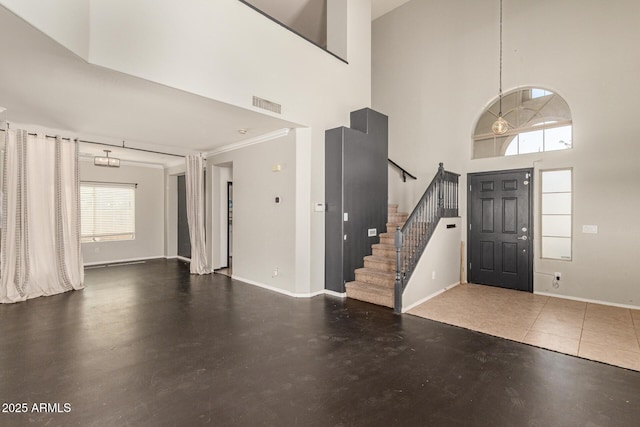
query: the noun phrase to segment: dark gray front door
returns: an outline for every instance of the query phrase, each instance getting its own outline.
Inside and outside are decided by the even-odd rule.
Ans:
[[[468,211],[469,224],[468,235],[468,281],[472,283],[492,285],[512,289],[533,292],[532,235],[532,169],[524,169],[489,173],[469,174]]]

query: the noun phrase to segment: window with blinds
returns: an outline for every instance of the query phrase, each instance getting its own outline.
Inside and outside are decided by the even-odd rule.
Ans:
[[[90,182],[81,182],[81,242],[96,242],[126,240],[131,240],[135,238],[135,184],[125,184]]]

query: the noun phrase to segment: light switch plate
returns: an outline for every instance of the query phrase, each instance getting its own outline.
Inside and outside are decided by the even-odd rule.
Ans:
[[[349,214],[346,212],[344,213],[343,214],[343,221],[347,222],[349,220],[348,218]]]
[[[583,225],[582,228],[582,232],[586,234],[598,234],[598,226],[596,225]]]
[[[368,237],[373,237],[377,236],[377,229],[375,228],[371,228],[373,229],[368,229]]]

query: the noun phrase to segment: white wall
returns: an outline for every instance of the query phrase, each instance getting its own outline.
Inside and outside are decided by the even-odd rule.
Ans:
[[[130,183],[137,183],[135,211],[136,221],[136,234],[134,240],[130,240],[110,242],[82,243],[82,250],[84,263],[89,264],[146,258],[164,257],[165,251],[164,231],[165,223],[164,170],[160,167],[147,167],[124,165],[118,168],[95,167],[92,162],[80,161],[80,173],[81,181],[92,181]]]
[[[89,59],[90,31],[89,27],[90,19],[90,6],[91,0],[59,0],[53,1],[31,0],[1,0],[0,3],[18,16],[27,21],[32,25],[85,60]]]
[[[442,218],[438,224],[405,289],[403,296],[403,311],[406,311],[419,303],[451,286],[460,283],[460,250],[462,225],[461,218]],[[448,229],[446,225],[455,225],[455,228]]]
[[[233,277],[293,294],[297,293],[296,282],[296,181],[296,131],[282,137],[218,155],[209,156],[207,160],[207,170],[215,170],[215,165],[224,165],[233,164]],[[226,193],[226,175],[213,173],[219,181],[213,183],[214,188],[224,188]],[[214,249],[221,241],[221,233],[215,229],[211,234],[208,229],[207,235],[211,236]],[[273,172],[273,165],[281,165],[281,171]],[[279,205],[274,202],[276,196],[281,198]],[[278,268],[278,275],[273,277],[274,268]]]
[[[443,161],[447,169],[463,174],[460,188],[466,188],[466,174],[472,172],[535,167],[537,180],[541,169],[572,167],[574,172],[573,261],[540,260],[538,242],[534,237],[535,267],[534,291],[622,304],[640,305],[640,288],[634,284],[631,268],[640,254],[640,223],[632,219],[640,207],[640,193],[633,184],[638,171],[640,122],[635,118],[640,91],[637,78],[640,67],[640,51],[631,47],[640,44],[640,32],[637,22],[640,11],[640,2],[628,0],[613,3],[594,1],[513,0],[504,4],[504,59],[503,86],[505,91],[524,86],[539,86],[556,92],[567,101],[572,111],[574,130],[572,150],[493,159],[471,160],[471,136],[477,120],[485,107],[497,96],[498,58],[498,5],[494,0],[462,1],[413,0],[375,21],[373,25],[372,84],[373,108],[390,116],[390,157],[420,177],[420,183],[406,185],[390,177],[390,201],[399,200],[403,209],[410,209],[436,171],[438,162]],[[534,232],[539,229],[539,188],[534,180]],[[560,289],[551,288],[551,274],[557,270],[563,274]],[[583,223],[599,225],[599,235],[581,233]],[[466,195],[462,192],[461,213],[466,224]]]

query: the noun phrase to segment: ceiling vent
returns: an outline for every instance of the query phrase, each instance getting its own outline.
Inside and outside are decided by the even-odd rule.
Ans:
[[[253,106],[273,112],[279,114],[281,114],[281,105],[276,103],[259,97],[253,96]]]

